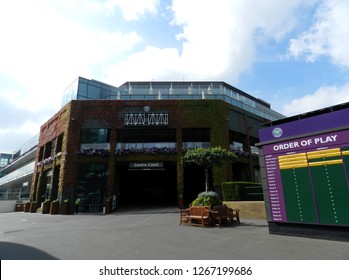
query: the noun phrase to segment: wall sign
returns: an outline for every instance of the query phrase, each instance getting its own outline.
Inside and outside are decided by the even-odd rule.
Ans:
[[[167,126],[168,124],[168,113],[153,113],[145,112],[143,113],[125,113],[124,118],[124,125],[127,126]]]
[[[163,162],[130,162],[129,164],[129,168],[132,169],[156,169],[163,168]]]

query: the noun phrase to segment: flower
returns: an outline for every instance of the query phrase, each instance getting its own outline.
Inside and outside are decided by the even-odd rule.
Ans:
[[[116,149],[115,154],[118,155],[141,154],[149,154],[153,155],[162,154],[173,154],[177,153],[177,148],[173,148],[163,147],[161,148],[153,147],[151,148],[139,148],[141,149],[134,148],[120,149]]]
[[[110,151],[109,149],[97,148],[99,149],[85,148],[81,148],[78,152],[79,155],[83,155],[92,156],[96,155],[99,156],[108,156],[110,155]]]

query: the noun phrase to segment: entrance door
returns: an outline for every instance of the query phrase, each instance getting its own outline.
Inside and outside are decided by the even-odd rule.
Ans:
[[[185,166],[184,171],[184,188],[183,192],[184,204],[187,205],[191,204],[191,202],[195,199],[196,199],[198,194],[205,191],[205,173],[204,168],[193,164]]]
[[[164,206],[171,205],[176,205],[177,201],[177,185],[176,162],[164,162],[163,168],[157,169],[145,168],[133,169],[129,168],[129,163],[117,165],[117,177],[119,178],[118,183],[120,187],[120,202],[122,206],[139,205],[137,206],[150,205]]]

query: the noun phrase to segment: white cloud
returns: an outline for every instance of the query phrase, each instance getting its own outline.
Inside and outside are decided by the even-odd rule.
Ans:
[[[124,19],[128,21],[138,20],[141,17],[146,14],[150,14],[155,15],[157,14],[157,7],[161,0],[108,0],[101,3],[100,1],[96,2],[89,3],[89,7],[93,9],[105,10],[108,14],[112,14],[116,8],[121,9],[122,13]]]
[[[283,106],[283,114],[288,116],[295,115],[315,110],[342,103],[349,102],[349,94],[348,96],[349,88],[349,84],[341,86],[325,86],[320,88],[314,93],[303,97],[298,99],[294,99],[291,103]]]
[[[289,55],[298,58],[305,56],[308,61],[312,62],[321,56],[326,56],[330,58],[334,64],[347,68],[349,68],[349,39],[349,26],[347,22],[349,11],[349,1],[345,0],[325,0],[322,5],[318,8],[316,15],[316,22],[305,32],[297,38],[291,40],[289,50]]]
[[[32,1],[18,0],[0,2],[0,34],[1,38],[0,53],[0,108],[7,121],[0,121],[0,152],[8,152],[18,147],[18,139],[24,143],[32,136],[38,133],[40,126],[60,108],[62,92],[77,76],[99,79],[102,75],[106,65],[113,63],[129,52],[142,41],[142,37],[135,31],[124,33],[117,30],[108,30],[97,24],[90,24],[84,17],[92,18],[96,15],[85,7],[82,2],[76,6],[74,1],[52,1],[38,0]],[[15,137],[16,141],[8,140]]]
[[[8,89],[0,89],[0,96],[7,96],[17,108],[32,111],[38,111],[48,107],[55,111],[60,107],[61,95],[66,86],[78,76],[92,77],[92,67],[99,68],[105,63],[109,63],[129,51],[142,40],[141,36],[135,32],[128,33],[101,31],[97,28],[82,25],[56,11],[44,1],[37,1],[40,8],[27,1],[13,0],[1,5],[0,18],[0,31],[2,39],[0,51],[0,72],[5,73],[21,85],[21,93],[11,89],[12,93],[8,97]]]
[[[241,74],[251,68],[256,59],[256,50],[258,44],[282,39],[296,26],[298,9],[304,6],[313,4],[315,0],[296,0],[290,1],[256,0],[173,0],[168,12],[172,17],[172,33],[176,32],[179,46],[170,46],[163,48],[147,43],[147,39],[135,31],[122,32],[121,21],[111,16],[119,8],[125,21],[140,20],[149,15],[159,17],[160,5],[164,3],[159,0],[108,0],[102,1],[90,0],[62,1],[42,0],[12,0],[1,2],[0,7],[0,80],[8,77],[19,85],[15,88],[2,85],[0,89],[0,100],[6,99],[8,105],[17,109],[18,115],[25,114],[25,118],[20,119],[17,127],[32,131],[36,124],[42,123],[42,118],[54,113],[59,109],[62,91],[78,76],[97,79],[114,85],[118,85],[129,80],[162,80],[218,79],[232,83],[236,82]],[[139,52],[134,52],[136,46]]]
[[[291,40],[288,52],[289,57],[293,57],[297,59],[301,59],[305,58],[308,62],[313,62],[322,57],[328,57],[334,65],[341,67],[348,71],[349,67],[349,26],[347,23],[347,19],[349,12],[349,2],[346,0],[324,0],[318,8],[316,12],[315,20],[312,26],[298,37]],[[312,94],[307,95],[301,98],[292,100],[289,104],[284,105],[283,109],[283,113],[287,115],[293,115],[310,111],[349,101],[349,83],[342,85],[329,85],[321,87]]]
[[[217,79],[235,83],[240,74],[250,69],[255,59],[255,51],[257,44],[255,36],[259,32],[259,42],[270,40],[279,40],[294,28],[296,23],[297,9],[305,5],[313,4],[313,0],[280,1],[266,0],[256,2],[252,0],[222,0],[218,2],[214,0],[173,0],[171,8],[173,15],[172,25],[181,28],[182,31],[178,33],[176,37],[182,44],[181,50],[168,48],[162,49],[151,46],[147,46],[144,50],[130,56],[121,63],[110,68],[110,74],[107,80],[117,77],[119,83],[126,80],[139,79],[147,80],[151,77],[157,79]]]

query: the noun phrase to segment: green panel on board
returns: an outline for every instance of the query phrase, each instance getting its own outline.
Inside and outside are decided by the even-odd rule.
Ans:
[[[314,204],[314,200],[308,171],[308,168],[293,168],[291,169],[285,169],[281,170],[282,183],[283,187],[284,196],[287,218],[288,222],[318,223]]]
[[[346,175],[342,164],[335,164],[333,165],[323,165],[310,167],[316,200],[318,209],[319,218],[321,224],[349,224],[349,193]]]

